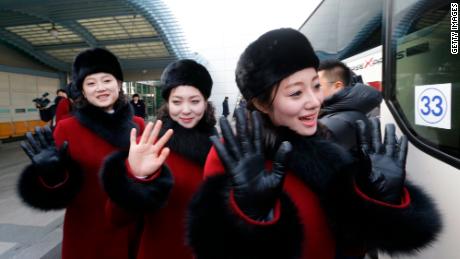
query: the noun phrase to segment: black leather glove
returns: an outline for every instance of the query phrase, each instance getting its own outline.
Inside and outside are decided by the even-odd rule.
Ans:
[[[356,178],[358,186],[368,195],[375,198],[389,203],[396,204],[400,203],[406,175],[405,167],[408,147],[408,140],[404,135],[398,140],[395,134],[395,128],[394,124],[387,124],[385,128],[385,137],[383,145],[381,140],[380,121],[376,118],[370,119],[371,129],[371,141],[369,144],[366,138],[366,124],[362,121],[356,121],[358,142],[361,150],[361,158],[365,168],[365,173],[358,174]]]
[[[273,168],[270,172],[265,169],[265,158],[263,153],[262,138],[262,130],[260,114],[257,112],[252,112],[252,120],[253,132],[252,137],[248,135],[247,120],[243,109],[236,109],[236,124],[237,138],[235,138],[229,123],[225,117],[220,117],[220,125],[225,142],[223,145],[216,136],[212,136],[211,139],[220,158],[231,178],[234,195],[235,200],[242,211],[248,216],[256,220],[265,220],[270,212],[273,208],[282,191],[283,181],[285,177],[284,162],[287,154],[293,148],[289,142],[283,142],[276,153],[273,163]]]
[[[40,172],[44,172],[43,173],[46,178],[48,172],[55,172],[64,168],[63,163],[64,163],[64,159],[67,154],[67,149],[68,143],[65,141],[59,151],[57,150],[52,136],[52,132],[49,126],[42,127],[44,128],[36,127],[35,130],[36,133],[34,138],[31,132],[27,132],[26,135],[27,140],[21,142],[21,146],[24,151],[34,164],[40,167]]]

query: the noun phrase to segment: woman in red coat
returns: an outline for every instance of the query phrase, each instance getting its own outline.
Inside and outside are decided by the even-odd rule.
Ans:
[[[308,40],[298,31],[291,29],[279,29],[268,32],[249,45],[240,57],[236,71],[236,82],[252,113],[249,133],[245,113],[241,110],[237,111],[236,138],[225,118],[220,120],[224,143],[212,136],[213,146],[205,166],[205,181],[191,203],[188,238],[197,258],[268,259],[326,259],[341,258],[345,255],[361,254],[370,248],[391,253],[413,253],[432,242],[441,229],[441,218],[432,201],[425,192],[405,180],[405,162],[407,151],[407,137],[396,138],[394,125],[387,125],[384,144],[382,144],[378,119],[372,122],[372,141],[367,143],[363,121],[358,123],[361,152],[354,158],[338,145],[326,141],[321,135],[317,120],[323,98],[317,73],[318,60]]]
[[[56,125],[61,120],[69,117],[72,116],[72,111],[73,101],[82,93],[76,89],[74,90],[73,91],[72,84],[73,83],[68,83],[66,87],[67,96],[69,97],[62,99],[59,103],[56,108],[56,115],[55,113]]]
[[[84,51],[77,56],[73,65],[73,87],[82,94],[76,101],[74,116],[63,119],[59,122],[52,136],[49,128],[36,130],[37,136],[27,133],[27,143],[20,144],[33,163],[26,167],[19,180],[18,186],[19,194],[28,205],[43,210],[66,209],[63,230],[62,259],[101,258],[128,259],[133,224],[120,228],[113,227],[105,218],[105,206],[107,197],[100,184],[98,173],[105,157],[114,151],[129,148],[129,136],[132,128],[137,128],[139,133],[143,131],[143,120],[133,117],[129,104],[121,88],[123,77],[117,58],[107,50],[97,48]]]
[[[205,67],[192,60],[185,59],[170,64],[162,74],[162,95],[166,102],[158,116],[160,120],[154,125],[150,122],[137,144],[134,134],[131,139],[132,144],[129,152],[120,152],[113,155],[106,162],[102,176],[105,189],[113,202],[108,204],[108,216],[114,224],[122,225],[128,219],[127,215],[143,214],[144,222],[137,258],[162,258],[193,259],[192,253],[190,248],[186,246],[185,237],[185,225],[187,208],[193,194],[197,189],[203,178],[203,166],[211,146],[209,137],[216,133],[215,128],[214,108],[207,100],[211,94],[212,79]],[[156,143],[158,133],[162,136]],[[159,169],[166,157],[165,165]]]

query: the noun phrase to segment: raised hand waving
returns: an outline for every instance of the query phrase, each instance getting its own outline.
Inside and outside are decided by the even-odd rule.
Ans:
[[[269,171],[265,169],[265,158],[263,153],[262,136],[262,124],[260,114],[255,111],[252,114],[253,133],[251,137],[248,131],[247,120],[243,109],[236,109],[236,127],[237,137],[233,133],[231,127],[228,121],[225,117],[220,117],[220,126],[225,143],[221,143],[216,136],[212,136],[211,139],[222,162],[231,178],[234,196],[237,203],[244,213],[250,217],[257,220],[262,220],[267,219],[268,214],[274,207],[275,203],[282,191],[283,181],[285,177],[285,172],[284,163],[286,156],[292,148],[290,142],[283,142],[276,153],[273,163],[273,169]]]
[[[65,141],[59,150],[56,148],[52,134],[52,132],[49,126],[42,127],[44,128],[36,127],[35,130],[35,138],[30,131],[26,133],[26,141],[22,141],[20,145],[29,158],[31,159],[32,163],[37,165],[41,167],[46,171],[50,171],[54,170],[58,166],[62,166],[63,160],[65,155],[67,155],[67,151],[68,143]]]
[[[132,173],[138,177],[146,177],[155,173],[163,164],[170,152],[169,148],[165,147],[164,146],[172,136],[174,130],[170,129],[157,141],[158,136],[162,126],[162,122],[158,120],[155,125],[151,122],[148,123],[138,143],[136,140],[136,130],[134,127],[131,131],[130,142],[130,146],[128,160]]]
[[[371,170],[367,174],[358,176],[359,184],[370,194],[383,201],[396,204],[400,202],[406,176],[405,166],[408,148],[408,142],[407,137],[403,135],[398,140],[395,133],[395,128],[394,124],[387,124],[385,128],[385,135],[383,144],[381,139],[380,122],[377,118],[370,119],[371,125],[370,133],[371,139],[370,144],[366,138],[366,124],[362,121],[357,121],[356,124],[357,125],[358,143],[366,159],[370,159],[371,165]]]

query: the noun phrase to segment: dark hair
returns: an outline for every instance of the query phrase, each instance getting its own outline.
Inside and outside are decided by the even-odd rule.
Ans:
[[[318,71],[325,71],[327,76],[330,80],[341,81],[347,86],[349,86],[351,82],[351,77],[352,73],[349,67],[342,62],[338,60],[332,59],[328,59],[330,60],[325,60],[321,61],[319,66]]]
[[[216,125],[215,110],[214,106],[211,101],[207,101],[207,106],[204,114],[200,121],[202,121],[207,125],[212,126]],[[169,116],[169,112],[168,103],[166,102],[162,104],[157,113],[157,117],[158,119],[162,119],[166,117],[171,117]]]
[[[260,105],[267,107],[269,109],[271,109],[275,98],[280,86],[280,83],[277,83],[268,91],[263,92],[257,96],[247,101],[246,106],[249,111],[258,110],[255,105],[254,103],[256,102]],[[272,97],[272,92],[274,92],[274,93]]]
[[[132,95],[132,98],[137,97],[139,97],[139,94],[136,93]]]
[[[57,89],[56,94],[57,95],[61,92],[62,92],[67,94],[66,90],[62,89]]]
[[[123,106],[129,103],[127,96],[124,93],[121,87],[120,86],[119,96],[114,105],[115,108],[121,106],[119,105]],[[81,95],[77,97],[74,103],[75,108],[80,109],[84,108],[89,105],[89,103],[82,93]]]

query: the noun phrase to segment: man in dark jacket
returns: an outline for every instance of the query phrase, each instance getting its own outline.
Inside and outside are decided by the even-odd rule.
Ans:
[[[144,102],[141,100],[140,99],[138,94],[134,94],[132,97],[131,104],[133,108],[134,112],[135,115],[142,118],[145,118],[146,114],[146,110]]]
[[[36,103],[36,106],[39,111],[40,119],[45,122],[50,122],[50,127],[53,128],[56,126],[57,121],[56,116],[57,108],[62,100],[68,99],[66,91],[63,89],[58,89],[56,92],[56,96],[52,105],[48,107],[43,107]]]
[[[354,148],[356,143],[355,128],[355,121],[362,120],[368,123],[366,115],[368,113],[380,104],[382,97],[380,92],[370,86],[359,83],[352,84],[351,81],[352,74],[350,69],[343,63],[337,60],[326,60],[321,62],[318,71],[320,82],[324,97],[324,101],[320,116],[320,122],[328,128],[334,140],[348,149]]]
[[[222,104],[223,110],[222,114],[225,118],[226,117],[229,115],[229,108],[228,101],[228,97],[226,96]]]

